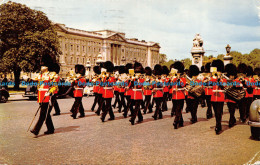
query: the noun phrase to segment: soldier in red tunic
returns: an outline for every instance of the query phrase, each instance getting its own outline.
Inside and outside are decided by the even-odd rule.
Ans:
[[[192,94],[188,92],[187,101],[187,107],[188,109],[191,113],[191,123],[196,123],[197,121],[197,112],[199,101],[198,97],[197,97]],[[199,68],[195,65],[191,65],[189,68],[188,76],[192,79],[191,80],[190,84],[186,84],[189,85],[192,87],[192,88],[196,86],[196,85],[193,84],[202,82],[196,77],[199,75]]]
[[[101,69],[100,66],[95,66],[94,65],[93,70],[95,74],[92,80],[91,79],[91,83],[93,83],[93,91],[95,98],[94,97],[94,102],[91,109],[93,112],[97,103],[98,105],[99,99],[99,94],[98,96],[99,86],[98,82],[99,84],[99,80],[98,78],[101,73]]]
[[[211,99],[212,104],[215,115],[216,122],[216,126],[215,130],[216,134],[219,134],[221,132],[222,128],[221,123],[223,111],[223,109],[225,98],[224,88],[223,83],[226,81],[220,77],[223,71],[224,73],[224,64],[222,60],[214,60],[211,65],[212,67],[216,67],[217,69],[217,73],[213,73],[213,75],[210,81],[213,85],[213,89]]]
[[[135,100],[131,99],[132,91],[133,93],[131,86],[132,81],[132,77],[129,73],[127,80],[126,79],[125,90],[125,98],[126,96],[127,104],[126,109],[124,109],[124,111],[123,115],[126,119],[128,112],[129,108],[132,116],[133,112],[134,101]],[[128,73],[130,69],[133,69],[133,65],[131,63],[127,63],[129,64],[126,64],[126,68],[128,71]]]
[[[131,114],[131,119],[128,121],[130,121],[132,125],[134,125],[136,116],[138,115],[138,122],[142,122],[143,121],[143,117],[140,108],[141,104],[143,100],[143,96],[142,92],[143,82],[142,83],[139,79],[140,74],[143,74],[144,72],[144,70],[141,64],[137,62],[135,62],[134,67],[135,75],[131,83],[130,89],[131,87],[132,91],[131,99],[135,101],[134,102],[135,108],[132,115]]]
[[[119,80],[117,85],[118,85],[119,90],[118,88],[120,98],[119,101],[119,111],[120,113],[123,106],[125,110],[127,108],[126,106],[124,92],[125,94],[125,83],[127,75],[126,76],[127,71],[125,66],[119,66],[119,73],[120,75],[118,79]]]
[[[245,80],[246,88],[246,118],[250,117],[249,116],[249,110],[251,105],[253,101],[253,93],[255,86],[255,82],[256,82],[253,77],[254,71],[253,73],[253,68],[250,66],[248,66],[247,69],[247,73],[246,77],[247,76],[244,80]]]
[[[240,82],[240,86],[242,89],[243,87],[245,91],[247,86],[247,84],[246,86],[245,80],[247,69],[247,65],[243,63],[242,63],[238,65],[237,70],[238,76],[236,80]],[[246,113],[247,101],[246,97],[242,98],[238,103],[239,111],[240,115],[240,119],[242,123],[246,122]]]
[[[75,99],[75,101],[72,108],[72,115],[70,115],[74,118],[72,119],[76,119],[77,113],[80,112],[80,116],[78,117],[85,117],[85,114],[82,102],[83,92],[84,89],[86,85],[86,80],[84,76],[85,76],[85,67],[82,65],[75,65],[76,80],[72,83],[72,85],[74,88],[73,94]]]
[[[51,97],[51,105],[49,106],[49,110],[47,111],[51,111],[54,106],[55,114],[54,112],[53,116],[60,115],[60,110],[56,97],[57,99],[58,90],[59,88],[58,83],[60,82],[60,78],[58,74],[59,74],[60,68],[59,64],[56,63],[50,66],[51,78],[53,85],[54,86],[56,86],[55,91],[54,91],[52,96]]]
[[[172,81],[171,79],[172,96],[173,110],[175,113],[176,114],[173,125],[176,130],[179,127],[177,126],[182,127],[183,125],[182,109],[183,109],[185,97],[185,93],[186,79],[183,77],[184,67],[183,63],[179,61],[176,61],[171,67],[177,70],[177,74],[173,76]]]
[[[156,77],[156,79],[152,81],[153,93],[154,93],[153,97],[156,105],[156,109],[153,116],[151,116],[155,119],[153,120],[157,120],[159,114],[159,119],[161,119],[163,118],[161,106],[162,105],[163,93],[163,83],[161,77],[162,72],[162,68],[161,65],[157,64],[154,67],[153,73]]]
[[[167,111],[168,109],[167,103],[168,99],[169,91],[169,80],[168,76],[169,74],[169,70],[167,66],[163,66],[162,68],[162,72],[163,88],[163,96],[162,107],[162,111]]]
[[[146,67],[145,70],[146,77],[143,87],[143,93],[145,97],[145,102],[144,100],[145,104],[144,113],[145,115],[148,109],[149,109],[148,113],[152,113],[153,111],[152,112],[151,99],[152,94],[151,85],[151,81],[152,69],[150,67]]]
[[[113,86],[114,90],[115,100],[113,105],[112,106],[115,110],[117,103],[119,106],[120,102],[119,93],[119,89],[117,85],[115,85]],[[120,73],[119,72],[119,66],[115,66],[114,68],[114,72]],[[117,81],[117,78],[114,80]]]
[[[240,82],[236,80],[235,79],[237,75],[237,69],[235,65],[231,63],[230,63],[225,66],[225,73],[227,73],[227,75],[228,79],[226,80],[227,84],[226,86],[230,86],[231,84],[232,88],[238,88],[236,87],[240,88],[239,86],[235,85],[235,82],[238,83]],[[229,127],[233,127],[235,125],[236,121],[235,115],[236,103],[237,105],[236,101],[234,101],[231,97],[226,94],[225,97],[225,102],[227,102],[227,105],[229,110],[230,116],[229,123]]]
[[[110,61],[106,61],[104,64],[104,68],[105,68],[107,72],[103,82],[104,84],[102,97],[104,102],[105,107],[103,113],[102,111],[101,120],[103,123],[108,112],[109,112],[110,118],[107,120],[114,120],[115,118],[112,108],[111,103],[114,94],[113,93],[113,86],[115,82],[115,80],[113,76],[112,78],[113,69],[114,71],[114,66],[112,62]]]
[[[211,79],[211,75],[210,70],[211,63],[210,62],[206,64],[205,67],[205,71],[204,69],[205,74],[203,82],[204,82],[205,86],[205,97],[207,106],[207,110],[206,115],[207,119],[209,119],[213,117],[212,111],[211,98],[213,88],[212,84],[209,83],[210,79]]]
[[[255,85],[254,94],[253,92],[254,98],[252,99],[257,100],[255,99],[260,99],[260,79],[259,81],[260,75],[260,68],[256,68],[255,67],[254,72]]]
[[[50,81],[51,81],[49,73],[48,68],[47,66],[42,66],[41,69],[41,74],[34,79],[38,81],[38,102],[40,105],[40,115],[38,120],[35,126],[31,131],[34,135],[38,135],[41,128],[45,120],[47,121],[45,122],[48,130],[43,134],[50,134],[54,133],[54,128],[50,113],[48,110],[50,95],[52,95],[56,89],[56,87],[51,87],[50,85]]]

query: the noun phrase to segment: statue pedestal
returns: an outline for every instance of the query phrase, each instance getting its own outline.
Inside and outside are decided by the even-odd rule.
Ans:
[[[202,47],[193,47],[191,51],[192,57],[192,65],[194,65],[198,66],[198,67],[201,71],[201,68],[203,64],[203,59],[205,51],[204,50]]]
[[[226,65],[232,62],[233,57],[229,55],[226,55],[223,57],[224,61],[224,65]]]

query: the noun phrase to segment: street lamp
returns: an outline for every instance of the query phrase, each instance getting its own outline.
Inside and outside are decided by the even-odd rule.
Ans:
[[[227,44],[226,48],[225,46],[227,54],[231,54],[230,53],[231,48],[229,44]]]
[[[87,60],[86,65],[87,70],[86,75],[89,75],[90,73],[91,68],[91,64],[89,60],[88,62]]]

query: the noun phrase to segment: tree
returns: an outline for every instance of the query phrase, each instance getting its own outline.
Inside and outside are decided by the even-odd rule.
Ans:
[[[163,63],[167,62],[167,58],[166,54],[159,54],[159,64],[163,64]]]
[[[39,70],[40,66],[43,61],[47,62],[49,64],[56,62],[56,58],[60,53],[60,49],[59,44],[58,37],[52,26],[51,22],[43,12],[31,9],[27,6],[9,1],[9,2],[0,5],[0,9],[1,13],[0,18],[0,57],[0,62],[5,69],[5,71],[14,72],[15,80],[15,89],[18,89],[20,81],[19,79],[21,71],[30,72],[34,72]]]

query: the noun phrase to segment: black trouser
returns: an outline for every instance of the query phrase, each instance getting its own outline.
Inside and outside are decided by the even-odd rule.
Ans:
[[[100,113],[102,109],[102,111],[105,109],[104,105],[104,101],[102,97],[102,94],[97,94],[98,100],[98,108],[96,112],[99,116]]]
[[[172,100],[172,93],[168,93],[168,101]]]
[[[211,99],[211,95],[205,95],[207,106],[207,111],[206,115],[209,116],[207,115],[212,115],[212,110]]]
[[[127,102],[127,106],[125,110],[124,111],[124,116],[127,116],[129,110],[129,108],[132,116],[133,112],[134,100],[131,99],[131,96],[127,95],[126,98]]]
[[[236,107],[236,103],[228,102],[227,103],[227,104],[229,111],[230,114],[229,125],[232,125],[236,123],[235,112]]]
[[[162,107],[162,111],[167,111],[168,110],[167,103],[168,95],[169,93],[168,92],[164,92],[163,95],[163,100]]]
[[[119,92],[120,100],[119,109],[119,111],[120,113],[123,106],[125,110],[126,109],[126,105],[125,100],[124,92]]]
[[[215,116],[216,122],[216,129],[217,127],[220,131],[222,129],[221,125],[223,110],[224,102],[212,102],[212,104]]]
[[[260,95],[254,95],[253,100],[255,100],[260,99]]]
[[[162,98],[161,97],[159,98],[154,98],[154,101],[156,105],[156,109],[154,113],[154,118],[157,119],[158,114],[160,119],[161,118],[163,117],[161,107],[162,102]]]
[[[187,103],[188,109],[191,113],[191,117],[192,117],[191,121],[193,122],[197,122],[197,113],[198,105],[199,103],[198,98],[194,98],[196,99],[187,99]]]
[[[131,116],[131,121],[135,121],[135,119],[138,113],[138,120],[141,121],[143,120],[143,117],[141,113],[140,107],[143,100],[134,100],[135,104],[135,108]]]
[[[183,124],[182,110],[184,105],[184,99],[180,100],[172,100],[173,104],[173,109],[176,115],[174,121],[174,123],[179,124],[177,123],[181,123]]]
[[[60,114],[60,109],[56,98],[57,96],[57,94],[53,94],[55,95],[51,96],[51,104],[53,105],[49,106],[50,111],[49,109],[50,112],[54,106],[55,112],[56,114]]]
[[[152,101],[152,105],[151,103],[153,109],[155,101],[153,97]]]
[[[145,103],[144,100],[142,100],[141,105],[142,109],[146,108],[145,107]]]
[[[189,108],[190,104],[190,100],[192,99],[188,99],[186,95],[185,99],[186,103],[186,113],[191,112],[190,108],[189,110],[190,106]]]
[[[250,117],[249,116],[249,113],[250,107],[253,101],[253,97],[250,97],[246,98],[246,112],[245,110],[246,114],[246,118]]]
[[[98,93],[94,93],[95,96],[93,105],[92,106],[91,110],[94,111],[95,107],[99,100],[98,101],[99,96],[98,98]]]
[[[238,102],[238,106],[240,115],[240,120],[243,122],[247,121],[246,120],[246,108],[247,104],[246,106],[247,102],[246,98],[244,98],[242,99]]]
[[[49,112],[48,110],[48,107],[49,103],[42,103],[40,111],[40,115],[38,120],[35,126],[32,131],[36,133],[34,134],[38,134],[42,126],[44,121],[45,121],[48,131],[52,132],[53,130],[54,132],[54,128],[52,120],[50,113],[51,113],[51,108]],[[46,118],[46,122],[45,120]]]
[[[75,101],[72,108],[72,116],[75,116],[76,118],[77,113],[80,112],[80,115],[83,116],[85,115],[84,109],[82,103],[82,97],[75,97]]]
[[[151,95],[145,95],[145,102],[144,100],[145,104],[144,113],[146,113],[149,107],[149,113],[153,112],[152,111],[152,107],[150,101],[151,103]]]
[[[109,113],[110,119],[114,119],[115,118],[112,108],[111,104],[112,98],[103,98],[105,104],[105,108],[103,112],[102,113],[102,119],[105,119],[106,116],[109,111]]]
[[[115,102],[114,102],[113,106],[115,109],[117,102],[119,105],[120,101],[119,96],[119,92],[118,91],[114,91],[115,98]]]

